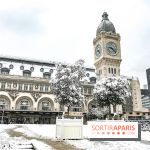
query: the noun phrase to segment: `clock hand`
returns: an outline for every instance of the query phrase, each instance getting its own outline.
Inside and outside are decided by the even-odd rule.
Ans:
[[[115,51],[111,46],[110,48],[111,52],[115,53]]]

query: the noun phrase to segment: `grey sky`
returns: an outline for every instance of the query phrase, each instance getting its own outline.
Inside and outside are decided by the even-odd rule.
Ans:
[[[147,0],[80,0],[54,0],[56,1],[48,0],[6,0],[4,1],[0,0],[0,55],[6,55],[38,59],[64,62],[71,63],[81,58],[85,60],[88,65],[92,66],[94,61],[93,50],[93,39],[96,35],[96,30],[101,21],[101,15],[105,10],[109,14],[109,18],[113,23],[117,31],[121,36],[122,61],[121,68],[121,74],[131,76],[138,76],[141,83],[141,86],[147,83],[146,78],[146,69],[150,67],[150,55],[149,51],[150,39],[150,2]]]

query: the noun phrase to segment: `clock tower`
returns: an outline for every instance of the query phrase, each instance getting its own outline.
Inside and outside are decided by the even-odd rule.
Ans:
[[[102,16],[102,20],[100,24],[97,29],[96,36],[93,41],[94,49],[94,64],[96,68],[96,72],[98,76],[99,79],[113,75],[115,75],[119,76],[120,74],[121,53],[120,42],[120,35],[117,33],[113,24],[108,18],[108,15],[105,11]]]

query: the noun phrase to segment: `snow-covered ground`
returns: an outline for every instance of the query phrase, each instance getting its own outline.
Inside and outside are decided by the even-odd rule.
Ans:
[[[11,149],[16,150],[27,150],[27,149],[29,150],[35,148],[37,150],[53,150],[53,148],[49,146],[38,140],[34,139],[29,140],[27,139],[23,136],[21,136],[17,137],[17,135],[12,137],[7,133],[9,130],[16,131],[23,133],[23,134],[26,133],[25,135],[29,135],[30,136],[35,137],[39,134],[36,134],[36,133],[29,130],[28,129],[27,125],[21,126],[23,125],[0,125],[0,150],[7,150]],[[37,132],[41,130],[40,126],[36,126],[36,128],[34,125],[34,127],[36,131]],[[46,138],[46,134],[44,134],[44,131],[42,135]],[[32,124],[31,127],[33,127]],[[46,130],[48,129],[47,127]]]
[[[40,139],[53,139],[54,142],[55,140],[55,136],[56,126],[54,125],[44,125],[31,124],[27,125],[0,125],[0,150],[5,150],[12,149],[16,150],[22,148],[27,149],[32,148],[33,145],[37,150],[52,150],[53,148],[49,145],[47,145],[41,141],[37,140],[37,138]],[[86,139],[80,140],[66,140],[65,142],[67,143],[86,150],[134,150],[150,150],[150,132],[146,131],[142,131],[141,135],[142,137],[142,141],[108,141],[110,142],[102,141],[90,141]],[[11,130],[17,132],[22,133],[22,136],[16,137],[11,137],[8,131]],[[86,126],[84,126],[83,134],[85,138],[86,137],[88,132]],[[28,139],[24,137],[33,137],[30,139]],[[66,148],[67,150],[67,145]]]

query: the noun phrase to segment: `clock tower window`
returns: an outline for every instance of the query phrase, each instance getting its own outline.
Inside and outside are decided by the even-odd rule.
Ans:
[[[116,68],[114,68],[114,74],[116,74]]]
[[[111,72],[113,75],[113,68],[111,68]]]
[[[109,75],[111,73],[110,68],[108,68]]]

